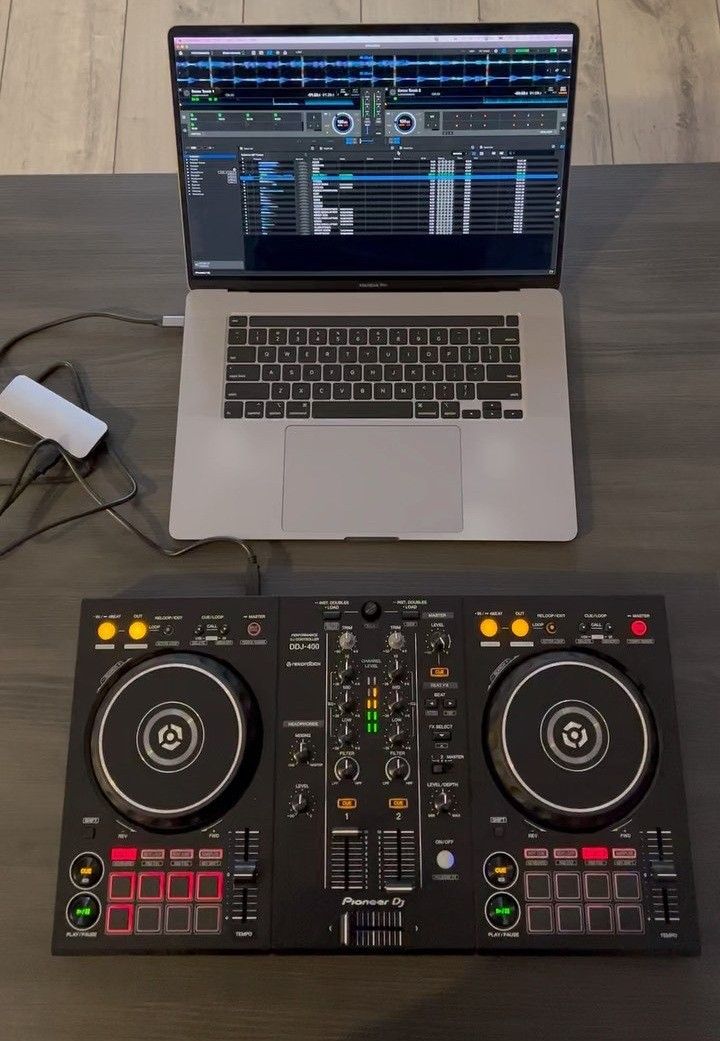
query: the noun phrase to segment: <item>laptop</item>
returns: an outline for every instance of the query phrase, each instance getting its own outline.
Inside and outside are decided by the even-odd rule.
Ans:
[[[168,33],[188,283],[170,521],[170,533],[181,540],[218,536],[269,539],[570,540],[577,531],[560,276],[579,32],[573,24],[538,24],[263,27],[175,27]]]

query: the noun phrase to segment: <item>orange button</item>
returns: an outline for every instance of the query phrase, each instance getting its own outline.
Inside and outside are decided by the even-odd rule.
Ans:
[[[388,802],[389,808],[393,810],[404,810],[408,808],[409,803],[407,798],[399,797],[391,797]]]
[[[499,629],[499,625],[495,618],[486,617],[481,620],[478,627],[482,636],[488,639],[494,638],[498,633]]]
[[[117,626],[112,622],[107,620],[101,622],[97,627],[97,635],[100,640],[105,641],[113,640],[117,632]]]
[[[521,639],[526,637],[530,631],[530,625],[525,618],[515,618],[511,624],[511,630],[514,636]]]
[[[135,620],[129,625],[128,632],[129,637],[134,641],[140,641],[144,640],[148,633],[148,626],[146,622],[142,620]]]
[[[430,668],[430,676],[433,678],[446,678],[449,676],[450,672],[449,668],[444,666],[435,666]]]
[[[342,798],[338,798],[337,803],[337,808],[346,811],[357,809],[357,799],[348,797],[344,797]]]

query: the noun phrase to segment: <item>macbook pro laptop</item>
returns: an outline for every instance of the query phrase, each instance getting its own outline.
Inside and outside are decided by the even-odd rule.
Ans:
[[[220,536],[277,539],[570,540],[577,533],[560,274],[578,43],[577,26],[556,23],[446,26],[175,27],[169,37],[188,281],[170,529],[180,539]]]

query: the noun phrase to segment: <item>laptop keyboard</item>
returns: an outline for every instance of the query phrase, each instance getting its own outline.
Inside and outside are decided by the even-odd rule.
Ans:
[[[224,418],[271,419],[523,419],[519,315],[415,317],[268,317],[231,315],[228,320]]]

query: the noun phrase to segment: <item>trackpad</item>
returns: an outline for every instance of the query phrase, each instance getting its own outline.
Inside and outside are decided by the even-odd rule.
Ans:
[[[287,533],[315,533],[318,537],[399,536],[406,534],[456,532],[462,531],[461,456],[459,427],[450,426],[366,425],[295,425],[286,427],[282,526]]]

